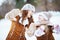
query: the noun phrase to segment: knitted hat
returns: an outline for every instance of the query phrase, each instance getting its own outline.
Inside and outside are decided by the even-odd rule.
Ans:
[[[21,10],[29,10],[35,12],[35,7],[33,5],[29,4],[25,4],[22,8]]]

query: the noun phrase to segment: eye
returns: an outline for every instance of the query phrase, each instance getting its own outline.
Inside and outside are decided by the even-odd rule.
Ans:
[[[50,26],[50,28],[54,26],[48,25],[49,28]]]

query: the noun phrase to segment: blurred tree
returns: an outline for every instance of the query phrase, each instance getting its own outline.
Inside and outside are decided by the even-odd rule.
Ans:
[[[39,0],[27,0],[27,3],[29,3],[35,6],[37,6],[38,1],[37,3],[37,1]]]
[[[16,7],[20,9],[21,8],[23,8],[21,7],[25,4],[24,0],[16,0]]]
[[[1,19],[4,17],[0,16],[0,20]]]
[[[60,11],[60,0],[53,0],[54,5],[58,6],[57,7],[57,10]]]
[[[6,13],[15,8],[15,6],[11,4],[8,3],[10,2],[6,2],[2,3],[2,5],[0,7],[0,14],[3,18],[4,17]]]
[[[45,7],[46,11],[48,11],[47,4],[47,2],[49,1],[45,0]]]
[[[20,9],[21,9],[24,4],[29,3],[35,6],[38,4],[34,1],[36,0],[16,0],[16,7]]]

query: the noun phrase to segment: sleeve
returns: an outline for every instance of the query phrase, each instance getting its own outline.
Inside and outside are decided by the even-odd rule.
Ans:
[[[6,19],[10,19],[9,14],[10,13],[6,13],[5,18]]]
[[[21,16],[21,13],[19,9],[14,9],[12,10],[5,15],[5,19],[9,19],[10,20],[14,18],[18,15]]]

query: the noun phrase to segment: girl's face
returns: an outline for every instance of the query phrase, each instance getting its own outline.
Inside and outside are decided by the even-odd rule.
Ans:
[[[41,24],[47,24],[48,22],[43,16],[39,16],[39,20]]]

